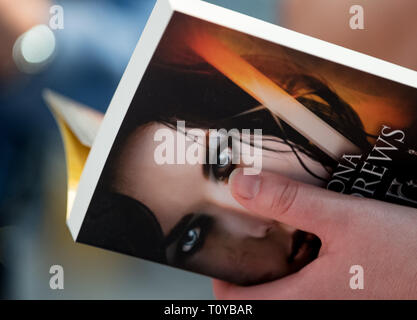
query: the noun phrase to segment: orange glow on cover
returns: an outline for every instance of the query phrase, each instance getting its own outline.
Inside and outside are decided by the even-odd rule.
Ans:
[[[345,153],[360,153],[357,147],[347,139],[305,107],[285,91],[273,81],[250,64],[237,54],[232,51],[212,36],[200,29],[199,32],[190,37],[189,44],[192,49],[203,58],[237,85],[267,108],[273,113],[286,122],[320,148],[330,156],[337,159]]]

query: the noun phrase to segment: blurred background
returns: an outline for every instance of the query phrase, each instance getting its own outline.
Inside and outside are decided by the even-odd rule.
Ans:
[[[65,224],[66,202],[66,179],[65,156],[58,128],[41,98],[42,89],[49,88],[103,112],[108,105],[156,0],[0,0],[0,297],[10,299],[213,299],[210,279],[205,277],[118,254],[74,243]],[[417,2],[413,0],[337,0],[210,0],[210,2],[313,36],[417,70]],[[365,13],[365,30],[352,30],[349,26],[349,8],[354,4],[362,5]],[[49,286],[49,270],[52,265],[61,265],[64,269],[64,290],[51,290]],[[64,28],[55,30],[35,26],[48,23],[52,15],[50,10],[53,5],[63,6]],[[30,36],[22,37],[30,29]]]

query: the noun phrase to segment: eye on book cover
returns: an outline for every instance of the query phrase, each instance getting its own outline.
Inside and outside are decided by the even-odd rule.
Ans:
[[[94,190],[76,237],[80,242],[173,266],[244,285],[263,283],[298,271],[317,256],[321,243],[316,236],[276,222],[254,217],[235,201],[229,192],[228,177],[236,167],[243,167],[258,172],[262,170],[277,172],[293,179],[339,192],[378,199],[417,207],[415,171],[416,147],[417,89],[368,73],[332,61],[180,12],[174,12],[167,25],[136,89],[95,185]],[[108,116],[108,124],[120,107],[114,101]],[[97,139],[91,151],[98,153],[102,147]]]

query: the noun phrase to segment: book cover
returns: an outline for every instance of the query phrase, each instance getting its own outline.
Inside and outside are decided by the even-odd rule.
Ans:
[[[201,1],[159,0],[153,12],[98,131],[79,181],[73,187],[75,195],[67,221],[74,239],[79,242],[188,270],[243,285],[257,284],[279,278],[297,271],[317,257],[321,241],[315,236],[285,225],[255,217],[235,201],[229,192],[228,177],[235,168],[243,166],[246,174],[257,174],[263,170],[276,172],[296,180],[343,193],[417,207],[417,197],[414,165],[416,161],[417,73],[407,69],[315,39]],[[78,127],[76,135],[78,142],[94,134]],[[77,122],[72,115],[66,123]]]

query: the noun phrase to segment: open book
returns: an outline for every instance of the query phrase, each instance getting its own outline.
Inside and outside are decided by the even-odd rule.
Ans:
[[[417,181],[414,167],[417,160],[417,73],[413,71],[222,8],[201,1],[159,0],[156,5],[105,116],[51,92],[46,92],[45,98],[55,114],[63,134],[67,152],[69,190],[67,223],[76,241],[200,273],[244,285],[261,283],[296,272],[315,258],[320,250],[320,240],[314,235],[253,216],[232,198],[227,179],[235,168],[242,166],[247,174],[257,174],[263,170],[276,172],[294,179],[343,193],[417,207]]]

